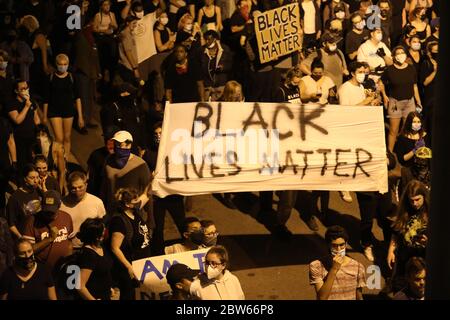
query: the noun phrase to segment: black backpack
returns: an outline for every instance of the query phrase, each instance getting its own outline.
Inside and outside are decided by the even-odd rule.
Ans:
[[[71,266],[79,266],[79,258],[81,254],[82,250],[77,250],[72,254],[63,258],[59,259],[54,268],[54,272],[55,286],[57,294],[58,299],[63,300],[76,300],[80,298],[78,293],[75,288],[69,288],[70,283],[71,284],[75,285],[74,280],[74,272],[71,268]],[[75,281],[80,281],[79,279]]]

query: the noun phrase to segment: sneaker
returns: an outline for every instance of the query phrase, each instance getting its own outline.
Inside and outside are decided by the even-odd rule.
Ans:
[[[313,231],[318,231],[319,229],[318,225],[314,216],[313,216],[307,221],[306,222],[306,223],[309,229]]]
[[[373,253],[372,246],[368,246],[366,247],[365,247],[363,252],[365,257],[371,262],[375,261]]]
[[[352,203],[353,200],[351,195],[349,191],[339,191],[339,193],[341,197],[342,200],[348,203]]]

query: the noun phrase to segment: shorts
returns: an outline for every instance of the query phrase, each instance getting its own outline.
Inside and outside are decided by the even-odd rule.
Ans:
[[[389,97],[388,114],[388,118],[400,119],[401,118],[406,118],[409,113],[412,112],[416,111],[416,107],[415,105],[414,98],[412,98],[405,100],[396,100],[395,98]]]

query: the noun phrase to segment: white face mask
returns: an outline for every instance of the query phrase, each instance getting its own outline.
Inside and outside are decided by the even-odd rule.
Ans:
[[[418,43],[413,43],[411,44],[411,48],[415,51],[419,51],[421,48],[421,44],[420,42]]]
[[[21,94],[22,97],[27,100],[31,98],[30,97],[29,89],[22,91]]]
[[[333,52],[336,51],[337,47],[337,45],[335,44],[331,44],[333,45],[328,45],[328,47],[329,51]]]
[[[396,59],[398,63],[403,64],[406,60],[407,57],[406,54],[402,53],[403,54],[399,54],[395,56],[395,60]]]
[[[339,256],[344,257],[346,253],[346,248],[345,248],[341,250],[333,250],[332,248],[331,253],[334,256]]]
[[[358,83],[362,84],[364,81],[366,76],[365,73],[360,73],[356,74],[356,79]]]
[[[214,279],[218,277],[221,274],[222,270],[221,270],[218,265],[216,268],[212,268],[211,266],[207,266],[207,275],[208,279]]]
[[[336,13],[336,17],[339,19],[344,19],[345,15],[345,12],[341,11],[340,11]]]
[[[184,31],[190,32],[193,28],[193,24],[189,24],[185,25],[184,29],[186,30]]]
[[[135,12],[135,16],[139,19],[142,19],[144,16],[144,11],[139,11],[141,12]]]
[[[214,41],[207,47],[210,49],[214,48],[216,44],[216,41]]]
[[[377,33],[375,34],[375,38],[377,41],[381,41],[383,37],[383,34],[381,33]]]
[[[161,24],[165,26],[165,24],[166,26],[169,20],[166,16],[165,18],[161,18],[160,21]]]
[[[412,130],[416,132],[420,130],[421,128],[421,123],[412,123]]]

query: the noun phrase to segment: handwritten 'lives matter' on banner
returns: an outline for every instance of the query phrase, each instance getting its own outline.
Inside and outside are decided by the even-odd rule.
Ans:
[[[366,106],[313,105],[264,103],[217,102],[166,104],[161,140],[152,188],[160,198],[174,193],[187,196],[211,193],[277,190],[314,190],[371,191],[388,192],[385,134],[382,107]]]

